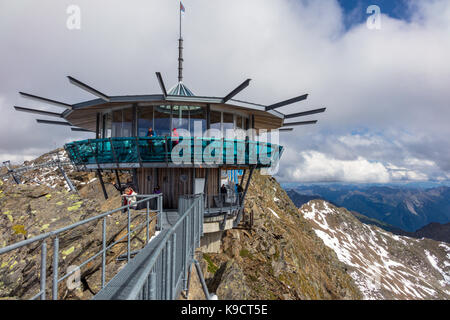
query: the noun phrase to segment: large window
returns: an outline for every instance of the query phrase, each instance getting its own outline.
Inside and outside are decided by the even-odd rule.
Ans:
[[[141,107],[139,108],[138,117],[138,135],[139,137],[143,137],[147,136],[147,135],[149,128],[155,129],[153,127],[153,106],[144,106],[146,107]]]
[[[103,123],[102,138],[111,138],[112,136],[112,114],[110,113],[105,113],[107,114],[103,114],[103,118],[102,119]]]
[[[112,137],[129,137],[133,136],[132,131],[132,118],[133,120],[132,111],[132,107],[128,108],[112,111]]]
[[[154,124],[155,128],[154,129],[156,135],[159,136],[170,136],[171,134],[171,110],[170,106],[166,106],[162,107],[162,108],[158,106],[159,107],[155,107],[154,114]]]
[[[206,131],[207,129],[206,117],[206,113],[204,108],[197,108],[199,109],[194,109],[190,110],[190,130],[191,136],[202,136],[202,133]],[[197,135],[194,128],[199,127],[198,131],[200,131]]]
[[[223,136],[227,138],[231,138],[233,134],[234,133],[227,133],[227,130],[233,130],[234,128],[234,115],[231,113],[225,113],[224,111],[223,116]]]
[[[221,131],[222,130],[221,121],[221,112],[213,111],[211,111],[210,116],[210,128],[213,129]]]
[[[176,129],[178,130],[182,129],[188,131],[189,131],[189,112],[188,107],[173,106],[172,109],[172,129]],[[181,132],[178,133],[181,135]]]

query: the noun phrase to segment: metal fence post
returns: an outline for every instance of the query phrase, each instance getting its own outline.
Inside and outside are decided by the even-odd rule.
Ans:
[[[151,274],[150,272],[149,283],[149,300],[156,300],[156,273],[152,272]]]
[[[186,218],[183,222],[183,242],[184,246],[183,259],[183,264],[184,284],[184,291],[188,290],[187,289],[187,280],[189,275],[188,274],[188,253],[189,255],[188,248],[188,221],[188,217],[186,217]]]
[[[149,223],[150,225],[149,218],[149,205],[150,201],[149,199],[146,203],[146,244],[150,243],[149,242],[150,232],[149,228],[150,230]]]
[[[131,250],[131,226],[130,228],[131,222],[130,208],[128,205],[127,212],[128,217],[127,234],[127,262],[131,261],[130,260]]]
[[[55,236],[53,250],[54,250],[53,255],[53,280],[52,297],[53,301],[58,299],[58,275],[59,245],[59,238]]]
[[[167,241],[166,247],[165,262],[165,286],[164,290],[165,294],[165,300],[171,299],[170,298],[170,281],[171,273],[169,268],[171,256],[171,241]]]
[[[44,239],[42,246],[41,255],[41,267],[40,280],[41,300],[46,300],[46,265],[47,249],[47,245]]]
[[[102,272],[101,283],[103,289],[105,287],[106,277],[106,229],[107,223],[106,218],[107,217],[103,218],[102,235]]]
[[[175,299],[175,293],[176,279],[175,275],[176,271],[176,233],[173,233],[172,238],[172,246],[171,251],[172,249],[171,258],[171,265],[172,263],[171,270],[171,294],[170,298],[171,300]]]

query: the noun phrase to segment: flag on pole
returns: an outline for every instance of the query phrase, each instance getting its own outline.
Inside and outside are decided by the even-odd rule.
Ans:
[[[185,13],[185,8],[181,1],[180,2],[180,11],[184,13]]]

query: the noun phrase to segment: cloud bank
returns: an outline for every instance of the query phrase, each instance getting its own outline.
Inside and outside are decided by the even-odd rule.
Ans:
[[[280,109],[284,114],[327,106],[327,113],[302,119],[319,119],[317,126],[296,128],[293,133],[283,133],[281,142],[286,148],[277,178],[286,181],[329,181],[382,182],[450,179],[450,120],[450,81],[450,0],[410,1],[411,18],[406,22],[381,15],[381,30],[369,30],[364,22],[346,30],[343,10],[335,0],[313,1],[276,0],[216,1],[185,0],[184,36],[185,40],[185,83],[198,95],[224,95],[245,79],[252,78],[252,85],[238,97],[266,105],[305,93],[310,93],[308,101]],[[21,90],[73,103],[93,98],[69,84],[64,77],[72,75],[109,94],[136,94],[160,92],[153,72],[161,71],[169,85],[176,82],[177,69],[178,1],[166,0],[139,1],[76,1],[81,9],[81,31],[71,31],[66,28],[66,9],[74,1],[10,1],[0,0],[0,84],[0,136],[0,158],[19,161],[48,151],[69,141],[87,138],[87,134],[75,134],[64,128],[48,127],[36,124],[33,116],[14,112],[12,105],[56,110],[21,98],[16,93]]]

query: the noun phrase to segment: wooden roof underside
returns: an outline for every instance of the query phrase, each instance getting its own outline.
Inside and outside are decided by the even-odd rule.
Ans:
[[[132,105],[132,103],[106,103],[101,105],[72,110],[63,117],[74,126],[92,131],[96,130],[97,113],[121,108]],[[227,110],[231,112],[237,112],[249,115],[254,115],[255,123],[255,129],[277,129],[283,126],[283,119],[264,111],[229,105],[227,104],[211,104],[211,108],[213,109],[217,107],[222,110]],[[196,104],[190,103],[188,105],[194,105]],[[175,105],[180,103],[171,103]],[[163,102],[160,104],[168,104]],[[145,108],[145,106],[141,106],[141,108]]]

